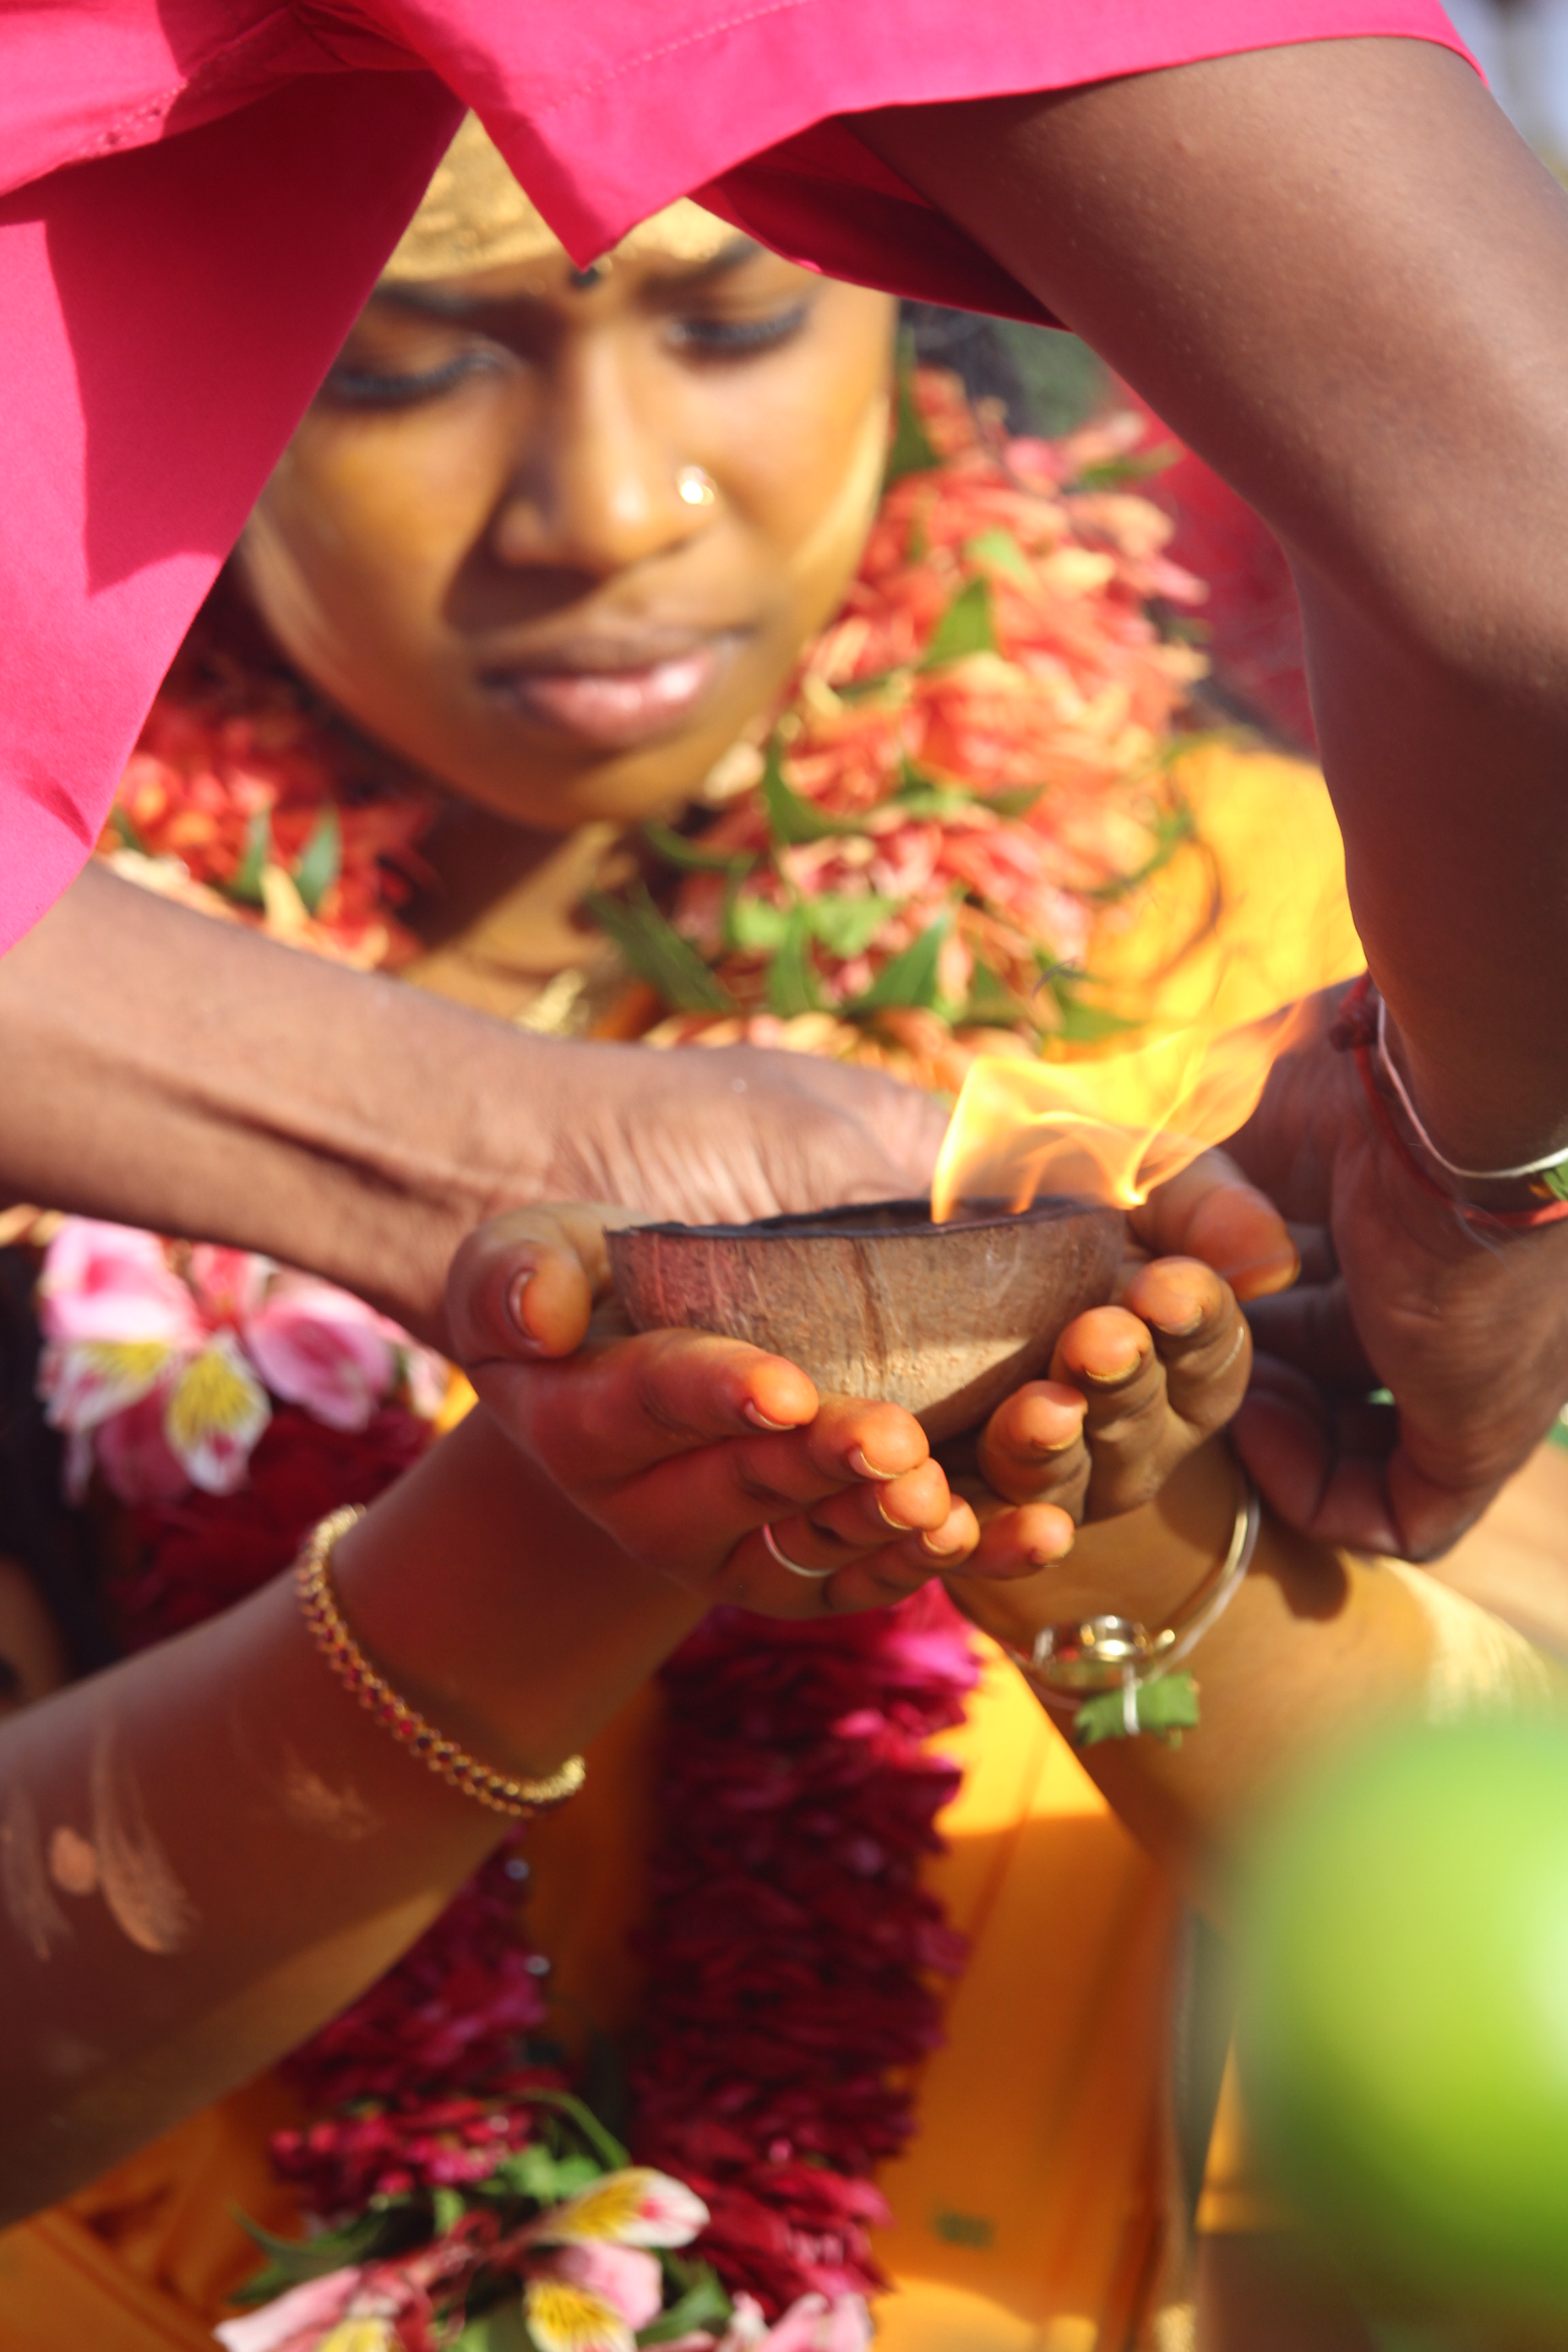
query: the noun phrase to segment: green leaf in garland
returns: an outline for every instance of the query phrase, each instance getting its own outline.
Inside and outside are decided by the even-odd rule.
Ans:
[[[784,773],[782,745],[776,733],[769,742],[761,789],[773,839],[781,845],[797,845],[828,837],[854,835],[864,829],[857,823],[834,817],[792,789]]]
[[[936,1009],[939,1003],[938,965],[941,950],[952,926],[951,912],[943,910],[907,949],[889,961],[868,990],[847,1009],[856,1014],[898,1007]]]
[[[1005,527],[997,527],[976,535],[964,544],[963,551],[967,560],[1003,574],[1026,588],[1035,584],[1035,574],[1015,534]]]
[[[1046,790],[1044,783],[1027,786],[1006,788],[981,796],[985,806],[1005,818],[1011,819],[1029,814]]]
[[[818,978],[810,954],[810,928],[807,909],[803,906],[790,911],[784,939],[769,963],[766,978],[769,1010],[780,1018],[789,1019],[821,1009],[822,1000]]]
[[[901,779],[893,797],[901,810],[916,820],[960,818],[975,807],[979,796],[965,787],[942,782],[921,772],[906,755],[900,761]]]
[[[901,667],[877,673],[863,678],[842,681],[835,685],[833,690],[840,701],[853,704],[870,698],[904,679],[908,673]]]
[[[865,952],[886,920],[900,911],[904,901],[868,893],[858,896],[824,894],[806,902],[805,912],[811,933],[831,955],[847,961]]]
[[[409,2226],[418,2216],[418,2202],[411,2196],[378,2200],[342,2228],[300,2242],[278,2237],[234,2208],[234,2217],[268,2260],[264,2267],[233,2293],[235,2301],[263,2303],[291,2288],[342,2268],[366,2262],[402,2244],[414,2242],[424,2231]]]
[[[110,822],[121,845],[142,856],[151,858],[154,854],[124,807],[117,803],[110,811]]]
[[[435,2234],[444,2236],[457,2226],[467,2210],[466,2200],[458,2189],[447,2185],[436,2185],[432,2190],[432,2210]]]
[[[789,929],[792,910],[771,900],[736,891],[730,895],[726,904],[724,931],[726,945],[737,953],[772,956],[782,946]]]
[[[584,2101],[568,2092],[543,2086],[523,2087],[518,2095],[529,2103],[549,2108],[565,2118],[574,2128],[605,2170],[624,2169],[630,2162],[629,2151],[599,2120]]]
[[[449,2340],[449,2352],[539,2352],[538,2342],[527,2326],[521,2297],[512,2297],[468,2320],[458,2336]]]
[[[884,489],[907,474],[929,471],[939,465],[940,457],[921,417],[915,394],[915,352],[912,336],[901,336],[900,341],[896,373],[894,431],[885,467]]]
[[[563,2201],[600,2178],[605,2168],[592,2156],[577,2153],[558,2157],[541,2142],[532,2142],[505,2157],[479,2186],[488,2192],[498,2192],[548,2207]]]
[[[263,905],[261,879],[264,869],[274,858],[269,811],[260,810],[252,815],[247,824],[245,847],[239,866],[226,888],[225,895],[240,903],[259,908]]]
[[[680,1012],[725,1013],[735,1011],[734,1000],[691,945],[674,928],[658,908],[645,885],[638,883],[624,900],[595,894],[587,900],[588,909],[596,923],[619,950],[629,970],[652,986],[669,1008]]]
[[[1058,1016],[1052,1032],[1065,1043],[1076,1045],[1093,1045],[1142,1027],[1142,1022],[1081,1002],[1068,981],[1056,976],[1046,983],[1055,999]]]
[[[994,621],[992,591],[989,580],[983,576],[969,581],[951,604],[939,623],[920,667],[927,671],[983,653],[994,653],[997,649]]]
[[[925,774],[906,758],[903,761],[901,781],[893,796],[900,807],[916,818],[959,818],[979,806],[1009,820],[1029,813],[1046,789],[1044,783],[987,792],[939,781]]]
[[[652,2347],[677,2340],[685,2335],[705,2329],[716,2334],[724,2329],[732,2315],[732,2304],[713,2272],[706,2266],[690,2266],[699,2272],[690,2287],[636,2336],[638,2347]]]
[[[342,825],[337,808],[329,805],[321,814],[294,871],[293,878],[300,898],[310,915],[316,915],[326,891],[338,880],[342,868]]]
[[[1181,1747],[1183,1731],[1197,1727],[1200,1717],[1196,1683],[1191,1674],[1179,1671],[1133,1687],[1132,1714],[1137,1731],[1128,1731],[1126,1699],[1121,1687],[1095,1695],[1078,1708],[1073,1719],[1072,1734],[1075,1745],[1085,1747],[1142,1734],[1155,1737],[1173,1748]]]
[[[689,840],[662,820],[647,820],[642,827],[644,836],[658,855],[670,864],[684,869],[731,873],[749,871],[756,861],[749,853],[729,854],[703,849],[700,842]]]
[[[1067,488],[1070,490],[1097,492],[1118,489],[1161,473],[1176,462],[1182,452],[1173,444],[1166,444],[1149,451],[1135,451],[1117,458],[1086,467]]]
[[[986,963],[977,957],[972,970],[969,996],[963,1011],[964,1022],[988,1027],[1013,1028],[1034,1018],[1026,1003]]]
[[[900,805],[910,818],[920,821],[962,820],[966,816],[973,817],[979,797],[961,787],[928,784],[899,795]]]

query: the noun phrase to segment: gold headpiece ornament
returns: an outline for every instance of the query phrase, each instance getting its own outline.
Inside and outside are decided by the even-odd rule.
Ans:
[[[437,171],[417,212],[384,271],[384,282],[419,283],[557,257],[563,249],[474,114],[468,114]],[[632,229],[608,257],[668,261],[689,268],[710,261],[738,232],[687,198],[682,199]]]

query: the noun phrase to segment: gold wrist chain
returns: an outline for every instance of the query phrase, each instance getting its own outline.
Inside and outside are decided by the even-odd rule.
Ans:
[[[341,1683],[372,1717],[447,1784],[491,1811],[514,1819],[526,1819],[564,1801],[582,1787],[586,1769],[581,1756],[571,1757],[557,1772],[544,1779],[522,1781],[491,1769],[439,1732],[375,1671],[355,1641],[342,1615],[331,1581],[331,1557],[335,1545],[364,1514],[359,1507],[343,1507],[321,1520],[306,1539],[295,1563],[294,1577],[301,1613],[313,1643]]]

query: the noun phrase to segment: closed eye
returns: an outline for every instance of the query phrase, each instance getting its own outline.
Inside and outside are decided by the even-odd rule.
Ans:
[[[698,358],[745,357],[776,348],[789,341],[801,331],[808,316],[809,305],[803,301],[769,316],[747,320],[690,315],[671,320],[668,332],[676,347]]]
[[[508,364],[505,356],[492,348],[480,348],[463,352],[432,369],[412,372],[357,367],[340,362],[328,374],[322,389],[333,400],[350,406],[396,408],[435,398],[478,373],[492,372]]]

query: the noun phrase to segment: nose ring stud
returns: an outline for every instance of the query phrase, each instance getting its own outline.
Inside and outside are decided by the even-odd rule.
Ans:
[[[694,508],[710,507],[717,499],[717,489],[712,478],[701,466],[689,465],[681,467],[675,478],[678,495],[683,502]]]

